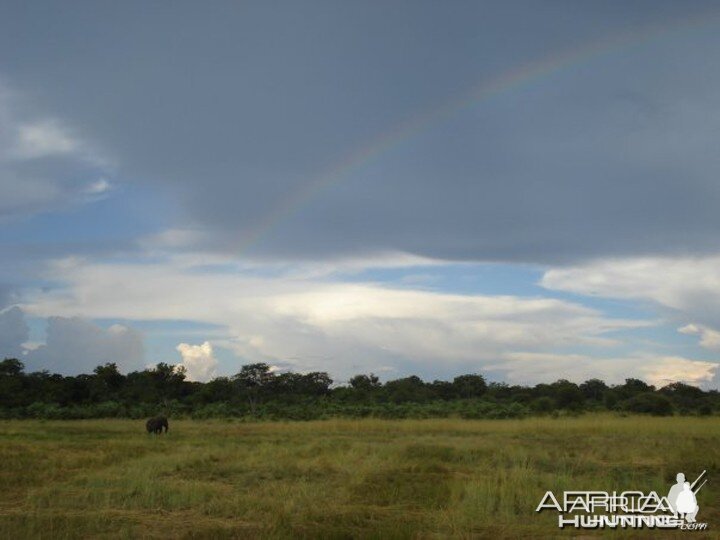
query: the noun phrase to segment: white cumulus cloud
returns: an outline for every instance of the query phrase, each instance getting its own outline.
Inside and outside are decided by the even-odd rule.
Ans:
[[[507,351],[548,351],[563,347],[608,347],[619,343],[615,332],[649,325],[649,322],[608,317],[596,310],[569,301],[537,297],[450,294],[377,285],[373,283],[347,283],[307,278],[259,277],[256,269],[249,273],[207,270],[184,266],[183,259],[150,264],[102,264],[73,259],[53,264],[49,275],[65,284],[65,288],[31,294],[23,307],[36,316],[77,313],[90,318],[117,317],[130,320],[189,320],[225,327],[225,338],[215,338],[212,343],[232,350],[244,361],[263,361],[300,370],[326,370],[341,375],[393,365],[400,372],[421,371],[449,365],[449,371],[478,370]]]
[[[700,341],[699,343],[702,347],[713,350],[720,350],[720,332],[717,331],[702,325],[689,324],[678,329],[680,333],[688,335],[696,335],[700,337]]]
[[[637,354],[619,357],[607,357],[578,354],[566,354],[520,352],[506,354],[503,359],[487,367],[505,372],[507,381],[518,384],[524,384],[540,382],[550,383],[560,378],[564,378],[579,383],[590,378],[600,378],[610,384],[620,384],[627,378],[638,378],[658,387],[678,381],[697,386],[714,387],[713,379],[718,372],[719,365],[715,362],[688,359],[683,357],[646,354]]]
[[[192,345],[185,343],[180,343],[176,348],[182,358],[181,366],[185,367],[187,379],[191,381],[207,381],[213,378],[216,374],[218,362],[214,356],[212,345],[206,341],[200,345]]]
[[[593,296],[643,301],[658,308],[667,316],[681,323],[680,333],[700,336],[700,345],[710,349],[720,349],[720,256],[674,258],[668,257],[651,257],[601,260],[573,266],[551,269],[544,274],[541,283],[546,288]]]
[[[692,360],[674,356],[669,356],[656,359],[644,368],[645,380],[659,387],[678,381],[697,386],[706,386],[717,377],[719,365],[715,362],[711,362],[696,360]]]

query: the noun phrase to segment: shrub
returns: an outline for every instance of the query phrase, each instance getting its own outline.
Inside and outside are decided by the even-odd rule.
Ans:
[[[533,411],[539,413],[548,413],[552,411],[556,408],[555,403],[551,397],[543,396],[531,402],[530,406]]]
[[[712,415],[713,411],[712,406],[708,403],[702,403],[698,408],[698,415],[703,416],[707,416]]]
[[[668,416],[673,414],[673,407],[671,401],[666,397],[662,395],[650,392],[646,392],[637,395],[623,402],[622,407],[625,410],[638,413],[645,413],[657,416]]]

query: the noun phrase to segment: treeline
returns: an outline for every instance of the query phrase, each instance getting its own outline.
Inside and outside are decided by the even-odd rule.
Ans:
[[[234,417],[269,419],[316,419],[340,416],[349,417],[416,418],[445,417],[478,418],[512,418],[534,415],[580,414],[584,411],[611,411],[660,415],[711,415],[720,411],[720,393],[677,382],[658,389],[638,379],[626,379],[624,384],[610,386],[598,379],[588,380],[579,385],[562,379],[550,384],[539,384],[532,387],[487,382],[481,374],[460,375],[451,381],[426,382],[415,375],[382,383],[376,375],[356,375],[345,385],[333,386],[333,381],[326,372],[301,373],[276,373],[265,363],[246,365],[233,377],[218,377],[206,383],[188,381],[182,367],[161,363],[152,368],[123,375],[114,363],[99,366],[90,374],[70,376],[40,372],[26,373],[23,363],[16,359],[6,359],[0,363],[0,417],[61,419],[119,417],[140,418],[161,413],[195,418]]]

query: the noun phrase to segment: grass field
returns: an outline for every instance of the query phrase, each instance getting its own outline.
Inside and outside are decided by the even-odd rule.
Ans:
[[[697,498],[701,509],[698,520],[709,524],[708,532],[606,531],[603,535],[617,538],[720,537],[720,422],[717,418],[588,416],[575,418],[480,421],[458,420],[335,420],[304,423],[261,423],[172,421],[168,436],[146,436],[143,421],[0,421],[0,538],[223,538],[227,537],[388,538],[520,538],[579,537],[580,530],[558,530],[555,513],[534,511],[545,490],[584,489],[639,489],[666,494],[678,471],[684,471],[690,480],[707,468],[709,480]],[[598,533],[583,531],[585,538]]]

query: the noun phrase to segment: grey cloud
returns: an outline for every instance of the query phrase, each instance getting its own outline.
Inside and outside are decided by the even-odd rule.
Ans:
[[[23,312],[17,307],[13,307],[4,311],[0,311],[0,358],[7,358],[11,357],[20,358],[23,352],[22,345],[28,340],[29,334],[29,328],[25,321]]]
[[[51,209],[65,209],[71,203],[81,200],[87,185],[97,180],[103,169],[100,163],[78,139],[59,120],[43,117],[40,112],[29,111],[24,99],[10,92],[0,77],[0,223],[12,218],[20,218]]]
[[[46,344],[31,352],[26,356],[28,369],[46,369],[52,372],[66,374],[89,373],[95,366],[114,361],[123,371],[142,368],[144,364],[144,348],[142,335],[139,331],[123,326],[115,325],[107,329],[100,327],[88,320],[79,318],[49,317],[48,322]]]
[[[7,285],[0,284],[0,311],[6,307],[11,303],[13,296],[13,292],[11,287]]]
[[[92,3],[67,8],[51,2],[41,8],[16,5],[0,25],[0,71],[49,110],[61,111],[88,136],[117,155],[123,177],[172,191],[184,209],[176,226],[195,226],[208,232],[204,248],[272,257],[327,257],[348,253],[397,250],[438,258],[546,262],[631,253],[706,252],[720,249],[718,163],[715,141],[720,124],[717,66],[720,42],[712,25],[694,32],[670,31],[650,41],[633,43],[508,90],[490,100],[463,109],[357,167],[298,206],[285,204],[351,153],[377,143],[378,137],[505,71],[558,52],[574,51],[612,34],[629,34],[662,20],[670,27],[692,14],[686,4],[667,2],[542,3],[426,3],[386,4],[288,3],[284,5],[215,3],[211,6],[177,2],[172,8],[144,3]],[[275,211],[281,216],[248,247],[247,240]],[[696,3],[696,14],[714,4]]]
[[[543,275],[541,285],[549,289],[601,297],[627,299],[650,303],[661,308],[663,313],[682,326],[694,324],[716,331],[720,330],[720,257],[658,258],[634,258],[593,261],[580,265],[552,268]],[[686,333],[695,334],[691,326]]]

